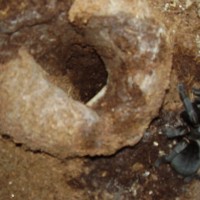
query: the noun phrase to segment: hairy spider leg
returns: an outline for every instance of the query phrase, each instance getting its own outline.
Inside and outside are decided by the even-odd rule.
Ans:
[[[178,89],[181,100],[183,103],[185,109],[190,121],[193,125],[197,125],[198,123],[199,122],[197,113],[194,108],[193,105],[186,92],[183,84],[178,84]]]
[[[194,95],[200,97],[200,89],[194,88],[192,88],[192,91]]]
[[[157,159],[154,165],[155,167],[159,167],[161,164],[165,163],[169,163],[179,154],[187,147],[188,143],[184,140],[180,142],[179,142],[171,152],[170,154],[163,156]]]
[[[200,108],[200,89],[194,88],[192,88],[192,90],[193,94],[198,98],[195,98],[194,104],[196,105],[199,110]]]
[[[171,152],[170,154],[165,156],[165,160],[166,162],[170,162],[179,154],[187,147],[188,143],[187,141],[183,140],[179,142],[174,148]]]
[[[180,126],[175,128],[171,127],[166,127],[163,132],[164,132],[165,135],[169,138],[174,138],[180,136],[186,135],[188,132],[187,127],[185,126]]]

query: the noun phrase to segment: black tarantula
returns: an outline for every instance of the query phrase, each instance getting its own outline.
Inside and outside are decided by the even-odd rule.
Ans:
[[[179,84],[178,87],[180,98],[184,106],[184,111],[181,112],[180,116],[184,124],[175,128],[168,127],[164,130],[164,134],[169,138],[180,137],[181,140],[177,144],[171,152],[171,153],[161,158],[156,161],[156,166],[158,166],[164,162],[168,163],[180,174],[186,177],[198,176],[197,172],[200,167],[200,89],[193,89],[192,92],[196,97],[194,101],[190,100],[187,94],[183,84]]]

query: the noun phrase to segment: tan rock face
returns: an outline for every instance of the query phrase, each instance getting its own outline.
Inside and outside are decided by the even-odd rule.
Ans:
[[[5,63],[0,66],[0,127],[3,132],[11,136],[16,142],[24,143],[33,150],[41,150],[62,158],[76,156],[93,155],[109,155],[115,152],[122,147],[136,144],[140,139],[151,121],[157,114],[163,100],[164,94],[168,86],[171,67],[171,46],[169,35],[164,26],[144,1],[129,0],[125,1],[112,0],[84,1],[84,6],[82,1],[76,0],[69,11],[69,19],[80,32],[81,38],[79,41],[75,35],[76,41],[92,46],[104,62],[108,76],[106,85],[102,88],[100,92],[85,104],[74,100],[69,96],[70,92],[62,90],[50,80],[48,75],[28,52],[23,47],[19,50],[17,58]],[[74,87],[69,80],[69,90]]]

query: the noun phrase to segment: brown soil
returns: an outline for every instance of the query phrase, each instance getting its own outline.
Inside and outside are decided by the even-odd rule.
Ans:
[[[161,128],[165,122],[160,119],[156,119],[154,123],[150,127],[145,134],[143,139],[137,146],[130,148],[125,148],[113,156],[105,158],[105,157],[100,158],[100,157],[90,159],[84,164],[88,167],[92,166],[92,170],[88,174],[82,173],[79,176],[72,179],[68,182],[71,187],[81,190],[86,190],[88,194],[88,199],[125,199],[158,200],[162,199],[163,200],[174,199],[179,196],[180,196],[187,186],[184,182],[182,177],[178,176],[170,167],[169,165],[161,165],[159,168],[155,167],[155,163],[159,156],[159,153],[166,153],[170,151],[170,146],[173,146],[172,141],[167,140],[164,136],[157,132],[161,132]],[[109,194],[111,196],[106,198],[105,194]],[[171,116],[165,116],[165,118],[171,118]]]
[[[7,199],[11,198],[16,199],[55,199],[59,200],[68,199],[103,199],[126,200],[130,199],[151,200],[161,200],[175,199],[183,194],[187,191],[188,183],[185,183],[183,178],[173,171],[168,164],[164,164],[157,168],[154,164],[162,153],[168,153],[174,144],[172,140],[167,140],[161,131],[165,124],[170,122],[173,124],[176,120],[176,115],[173,112],[161,114],[161,118],[155,120],[146,132],[142,141],[136,147],[125,148],[118,152],[114,155],[109,157],[100,157],[77,159],[72,159],[61,161],[57,159],[39,152],[30,152],[23,146],[19,145],[17,146],[10,142],[10,138],[2,137],[0,143],[1,147],[0,166],[1,170],[0,175],[0,183],[1,187],[0,192],[1,199]]]
[[[163,200],[174,199],[182,194],[183,191],[186,190],[186,186],[182,178],[177,175],[168,165],[163,165],[156,169],[154,164],[158,157],[159,151],[169,152],[169,146],[170,142],[162,135],[156,134],[159,132],[158,128],[164,123],[159,118],[145,134],[143,140],[135,147],[123,149],[115,155],[108,157],[101,157],[78,159],[74,159],[61,161],[39,152],[35,152],[25,151],[25,147],[13,145],[8,139],[4,138],[0,141],[1,149],[0,164],[1,162],[0,183],[1,187],[0,192],[0,197],[3,199],[39,199],[91,199],[139,199],[143,200],[148,199],[158,200],[163,199]],[[74,197],[76,193],[77,197]]]

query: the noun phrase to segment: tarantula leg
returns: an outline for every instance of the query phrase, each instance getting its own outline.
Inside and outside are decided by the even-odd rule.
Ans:
[[[157,169],[161,164],[167,163],[166,158],[165,160],[165,156],[163,156],[159,158],[155,161],[154,165]]]
[[[193,174],[184,178],[184,182],[187,183],[191,182],[194,178],[195,179],[199,181],[200,181],[200,175],[198,174]]]
[[[192,88],[192,91],[195,96],[200,97],[200,89],[194,88]]]
[[[195,177],[198,181],[199,178],[198,175],[194,175],[196,174],[189,176],[188,176],[184,178],[184,182],[187,183],[191,182]]]
[[[185,126],[180,126],[175,128],[171,127],[166,127],[163,132],[168,138],[174,138],[180,136],[186,135],[188,131],[187,132],[187,127]]]
[[[163,156],[157,159],[154,165],[155,167],[159,167],[161,164],[165,163],[169,163],[182,151],[186,148],[188,144],[187,142],[183,140],[184,141],[179,142],[172,151],[169,155]]]
[[[179,142],[174,148],[171,152],[170,154],[165,156],[165,161],[167,162],[171,162],[179,153],[180,155],[180,151],[181,153],[188,145],[187,141],[183,140]]]
[[[194,94],[197,98],[196,97],[194,102],[198,109],[200,109],[200,89],[194,88],[192,88],[193,95]]]
[[[179,94],[185,108],[187,114],[189,118],[189,120],[192,124],[197,125],[199,120],[198,121],[198,116],[195,110],[191,101],[187,95],[187,93],[186,92],[183,84],[179,84],[178,86]]]
[[[157,159],[154,165],[155,167],[159,167],[161,164],[165,163],[169,163],[182,151],[187,147],[188,143],[184,140],[180,141],[182,142],[179,142],[171,152],[171,153],[165,156],[163,156]],[[166,131],[169,133],[164,133],[168,136],[166,137],[172,138],[178,136],[182,136],[180,135],[179,134],[184,134],[182,135],[187,134],[184,131],[185,129],[176,133],[176,129],[171,128],[171,130]],[[173,136],[176,134],[177,134],[179,135]]]

